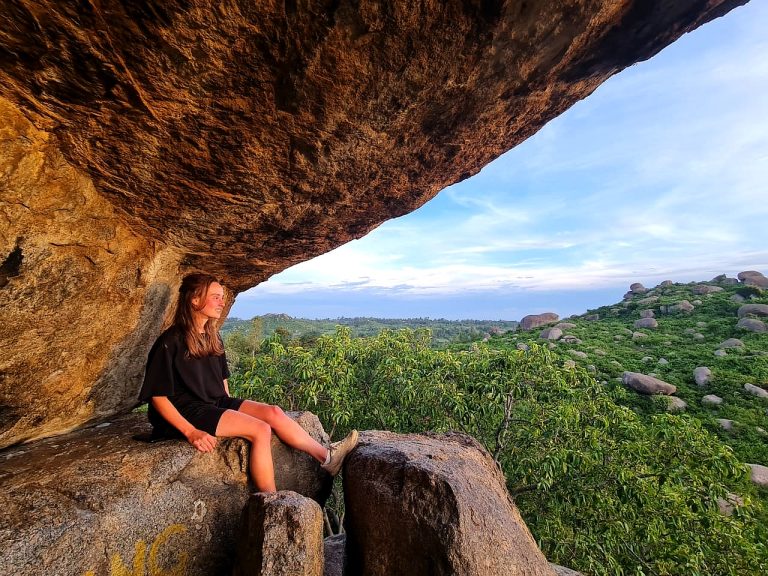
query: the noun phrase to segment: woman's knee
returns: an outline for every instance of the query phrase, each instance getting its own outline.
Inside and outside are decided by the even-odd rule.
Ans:
[[[272,429],[270,425],[263,421],[254,419],[254,420],[249,427],[249,439],[253,442],[269,442],[271,439]]]
[[[284,412],[279,406],[275,405],[268,405],[266,411],[265,420],[271,425],[279,424],[282,419],[287,418]]]

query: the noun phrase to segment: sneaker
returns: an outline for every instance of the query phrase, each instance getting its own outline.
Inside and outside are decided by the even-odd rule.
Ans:
[[[352,430],[343,440],[331,444],[330,449],[330,461],[326,464],[320,466],[332,476],[336,476],[339,472],[346,456],[354,449],[358,442],[358,434],[357,430]]]

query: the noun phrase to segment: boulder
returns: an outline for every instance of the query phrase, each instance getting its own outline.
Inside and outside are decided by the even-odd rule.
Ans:
[[[658,328],[658,322],[655,318],[651,317],[644,317],[634,322],[634,328]]]
[[[237,561],[232,576],[323,576],[324,566],[323,527],[323,517],[321,509],[317,502],[291,491],[281,491],[273,494],[255,493],[251,495],[243,514],[243,524],[237,539]]]
[[[668,287],[673,285],[673,282],[670,280],[664,280],[666,281],[662,281],[659,285],[661,287]]]
[[[739,281],[737,278],[733,278],[727,277],[724,273],[713,278],[710,282],[726,285],[735,285],[739,283]]]
[[[693,375],[695,383],[700,387],[706,386],[710,383],[712,378],[712,374],[711,370],[707,367],[698,367],[693,370]]]
[[[730,298],[730,300],[736,303],[741,303],[745,301],[745,297],[739,294],[733,294]]]
[[[696,308],[687,300],[683,300],[671,305],[665,305],[660,307],[661,312],[671,314],[682,312],[686,313],[691,312]]]
[[[762,288],[768,288],[768,279],[762,273],[755,271],[743,271],[738,274],[738,279],[744,284],[748,286],[752,286]]]
[[[639,313],[641,318],[654,318],[655,316],[654,310],[650,309],[643,309],[645,310],[640,310]]]
[[[728,493],[726,498],[718,498],[717,501],[719,512],[725,516],[731,516],[736,509],[744,505],[744,501],[742,497],[732,493]]]
[[[733,420],[727,419],[716,419],[716,420],[721,427],[722,428],[726,431],[732,431],[734,423]]]
[[[752,332],[761,333],[768,331],[768,327],[763,321],[753,318],[741,318],[737,323],[736,327],[745,330]]]
[[[759,277],[763,276],[763,273],[756,271],[751,270],[749,271],[742,271],[737,274],[737,279],[742,282],[743,282],[749,278],[754,277]]]
[[[663,396],[667,401],[667,412],[681,412],[685,411],[687,407],[687,403],[683,400],[677,397],[673,396]]]
[[[727,356],[727,354],[726,350],[722,349],[716,349],[714,352],[714,356],[719,357],[723,357]]]
[[[593,348],[593,353],[598,356],[606,356],[606,352],[603,350],[599,348],[595,348],[594,350]]]
[[[600,315],[595,313],[593,314],[589,314],[585,316],[584,317],[585,320],[590,322],[595,321],[599,321],[600,317]]]
[[[666,358],[660,357],[657,363],[660,365],[665,365],[669,364],[669,362]]]
[[[701,401],[702,405],[707,406],[719,406],[723,404],[723,399],[717,395],[712,394],[703,396]]]
[[[729,338],[719,344],[717,348],[721,349],[740,348],[744,346],[744,343],[739,339],[733,338]]]
[[[705,338],[706,337],[702,334],[697,332],[695,333],[693,333],[692,338],[695,340],[704,340]]]
[[[744,390],[748,393],[752,395],[756,396],[760,398],[768,398],[768,390],[752,384],[748,383],[744,385]]]
[[[705,295],[719,292],[723,291],[723,288],[719,286],[715,286],[704,284],[700,284],[692,287],[692,293],[698,295]]]
[[[569,344],[573,344],[577,345],[582,344],[582,340],[572,335],[566,335],[561,338],[562,343],[563,342]]]
[[[648,335],[642,332],[633,332],[632,335],[632,339],[635,340],[647,338]]]
[[[82,576],[86,574],[130,574],[130,567],[160,560],[170,573],[198,576],[232,572],[236,536],[250,491],[247,477],[248,443],[241,439],[220,440],[212,453],[200,453],[183,440],[169,440],[150,444],[131,439],[133,435],[149,432],[145,414],[131,414],[94,427],[8,449],[0,463],[0,531],[4,543],[0,548],[0,565],[5,573],[21,576],[52,574],[59,576]],[[324,503],[332,482],[311,457],[287,448],[275,437],[273,447],[278,488],[289,488]],[[319,441],[328,441],[315,416],[309,413],[291,415]],[[115,566],[126,567],[124,572],[116,571]]]
[[[522,318],[520,322],[520,329],[525,331],[530,330],[549,324],[553,323],[558,321],[559,317],[556,313],[547,312],[547,313],[532,315],[528,315]]]
[[[530,348],[527,344],[523,343],[517,343],[516,345],[516,349],[519,350],[524,351],[528,351]]]
[[[546,340],[555,341],[562,337],[562,330],[553,327],[545,329],[540,333],[539,337]]]
[[[753,483],[759,486],[764,487],[768,487],[768,467],[758,464],[748,464],[751,470],[750,474],[750,478]]]
[[[622,376],[622,381],[624,385],[642,394],[651,395],[655,394],[664,395],[673,395],[676,391],[676,387],[655,377],[639,373],[631,372],[624,372]]]
[[[342,533],[325,538],[324,543],[324,571],[323,576],[343,576],[345,552],[346,534]]]
[[[659,297],[654,295],[655,296],[648,296],[648,297],[637,300],[637,304],[643,306],[654,304],[659,301]]]
[[[588,356],[585,352],[577,350],[570,350],[569,353],[573,356],[582,359],[586,359]]]
[[[563,362],[563,368],[568,369],[575,369],[576,367],[576,363],[574,360],[568,359]]]
[[[233,296],[287,268],[360,237],[388,219],[413,211],[452,183],[466,179],[588,95],[613,74],[654,55],[682,35],[734,8],[734,0],[679,0],[672,11],[659,4],[645,10],[623,5],[616,9],[580,0],[574,4],[538,2],[522,5],[512,2],[418,5],[402,0],[383,3],[294,3],[252,2],[231,4],[212,1],[79,3],[55,0],[3,3],[0,79],[0,216],[0,287],[3,416],[0,447],[64,432],[133,409],[148,351],[175,299],[181,275],[202,268],[221,278]]]
[[[737,314],[740,319],[751,315],[754,316],[759,316],[768,317],[768,304],[746,304],[739,307]]]
[[[648,289],[644,287],[642,283],[637,282],[630,285],[630,292],[633,294],[642,294],[647,293]]]
[[[496,576],[501,574],[554,575],[520,516],[507,490],[505,479],[487,452],[473,438],[458,434],[399,435],[387,432],[362,432],[358,447],[345,462],[346,556],[346,573],[387,576],[401,574]]]

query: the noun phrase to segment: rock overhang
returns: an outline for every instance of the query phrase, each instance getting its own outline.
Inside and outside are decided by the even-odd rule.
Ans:
[[[198,268],[212,272],[237,293],[286,268],[361,236],[385,220],[416,209],[446,186],[467,177],[532,134],[620,69],[648,58],[686,32],[746,2],[741,0],[518,2],[322,2],[310,5],[272,2],[154,1],[82,3],[45,0],[36,3],[8,2],[0,42],[0,98],[2,102],[2,211],[8,226],[0,235],[0,260],[12,260],[0,297],[9,330],[2,338],[0,446],[68,429],[131,408],[148,348],[172,302],[181,274]],[[89,338],[97,327],[103,338]],[[29,305],[15,305],[27,295]]]

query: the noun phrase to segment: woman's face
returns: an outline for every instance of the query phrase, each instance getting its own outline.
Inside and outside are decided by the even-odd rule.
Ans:
[[[197,312],[203,315],[208,319],[219,319],[224,309],[225,299],[223,287],[217,282],[212,282],[209,287],[201,308],[200,298],[193,298],[192,303],[195,307]]]

